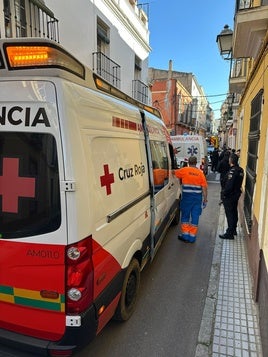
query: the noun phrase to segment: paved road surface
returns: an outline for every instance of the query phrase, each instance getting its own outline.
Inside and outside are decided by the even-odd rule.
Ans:
[[[219,214],[219,193],[220,187],[217,174],[208,174],[209,191],[208,205],[201,216],[198,237],[196,244],[187,244],[177,240],[178,227],[171,227],[153,263],[145,268],[141,276],[141,287],[136,311],[129,321],[122,323],[111,321],[94,341],[82,351],[76,354],[75,357],[146,357],[150,356],[159,357],[193,357],[194,355],[205,301],[211,266]],[[14,353],[0,346],[0,357],[34,357],[28,354]]]

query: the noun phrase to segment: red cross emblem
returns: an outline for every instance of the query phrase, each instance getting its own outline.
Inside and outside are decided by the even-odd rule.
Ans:
[[[104,175],[102,176],[100,176],[101,187],[106,186],[106,194],[109,195],[111,194],[111,184],[115,182],[114,179],[114,174],[110,173],[109,172],[109,168],[108,164],[104,164],[106,165],[103,165],[104,171]]]
[[[19,158],[3,158],[3,173],[0,177],[0,196],[2,196],[2,212],[14,213],[18,213],[18,201],[19,197],[35,198],[35,178],[21,177],[19,175]]]

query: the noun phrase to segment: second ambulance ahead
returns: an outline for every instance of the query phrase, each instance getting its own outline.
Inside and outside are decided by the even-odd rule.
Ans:
[[[190,156],[197,156],[197,167],[203,170],[204,174],[207,175],[208,173],[208,161],[207,144],[204,137],[200,135],[185,135],[180,135],[170,136],[174,147],[174,149],[178,167],[182,167],[187,161]]]

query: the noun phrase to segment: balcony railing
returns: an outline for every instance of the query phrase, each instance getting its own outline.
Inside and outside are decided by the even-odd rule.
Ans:
[[[15,0],[8,2],[4,5],[5,31],[5,38],[33,37],[37,37],[46,38],[59,42],[59,38],[58,21],[54,16],[53,12],[40,1],[32,0],[25,0],[25,7],[17,7]]]
[[[141,81],[139,80],[133,80],[132,83],[132,97],[137,100],[145,104],[148,104],[148,86]]]
[[[255,5],[253,0],[236,0],[236,12],[242,10],[249,9],[255,7],[268,5],[268,0],[259,0],[259,2],[255,2]]]
[[[233,59],[231,64],[231,68],[229,82],[229,91],[232,93],[240,93],[244,89],[249,71],[250,65],[250,59],[248,58],[240,58],[238,59]]]
[[[253,0],[236,0],[236,12],[240,10],[247,9],[253,6]]]
[[[255,59],[258,55],[264,39],[268,29],[268,0],[254,0],[256,1],[248,0],[236,0],[236,8],[233,40],[232,53],[234,58],[251,57]]]
[[[103,78],[105,80],[117,88],[120,89],[120,85],[121,81],[120,76],[121,71],[121,67],[115,62],[101,52],[95,52],[91,55],[93,55],[93,71]]]

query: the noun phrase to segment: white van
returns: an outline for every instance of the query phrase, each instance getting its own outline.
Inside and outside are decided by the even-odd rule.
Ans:
[[[51,356],[70,356],[96,336],[112,317],[126,321],[133,313],[138,291],[141,271],[147,262],[153,259],[171,223],[178,223],[179,211],[180,185],[174,174],[175,162],[171,141],[158,111],[135,101],[95,75],[55,42],[39,39],[0,40],[0,248],[0,343],[22,351]]]
[[[208,163],[207,144],[204,137],[199,135],[178,135],[174,136],[170,136],[174,147],[174,151],[178,167],[182,167],[188,160],[189,156],[197,156],[197,167],[203,170],[204,174],[207,175],[208,171]]]

